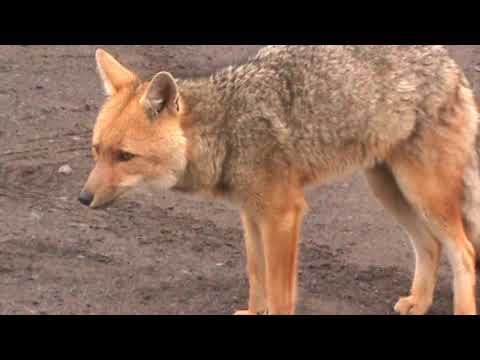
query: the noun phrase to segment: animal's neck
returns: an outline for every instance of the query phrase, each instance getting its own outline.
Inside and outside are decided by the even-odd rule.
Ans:
[[[225,131],[228,120],[228,90],[219,85],[218,78],[203,78],[192,80],[182,80],[178,82],[185,113],[182,120],[182,125],[187,141],[187,167],[184,175],[175,188],[175,190],[186,192],[203,192],[213,194],[218,193],[222,185],[222,174],[226,152],[226,140]]]

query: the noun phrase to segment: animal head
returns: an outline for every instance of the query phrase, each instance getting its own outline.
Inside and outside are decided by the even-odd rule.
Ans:
[[[96,61],[98,70],[107,98],[98,115],[93,132],[92,151],[95,164],[79,197],[81,203],[92,208],[98,208],[109,204],[129,190],[142,184],[149,184],[161,189],[169,189],[176,185],[186,167],[186,140],[180,125],[183,112],[182,99],[175,79],[168,72],[161,72],[155,75],[151,81],[142,83],[137,75],[129,70],[104,50],[98,49],[96,53]]]

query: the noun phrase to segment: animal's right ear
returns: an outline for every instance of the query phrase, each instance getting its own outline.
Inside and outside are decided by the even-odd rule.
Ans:
[[[97,68],[103,83],[104,89],[107,96],[111,96],[118,92],[124,86],[134,83],[138,79],[135,74],[127,69],[115,59],[112,55],[101,49],[97,49],[95,56],[96,58]]]

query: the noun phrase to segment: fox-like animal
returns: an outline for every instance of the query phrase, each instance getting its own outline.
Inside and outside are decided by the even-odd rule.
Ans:
[[[305,188],[364,170],[374,194],[409,233],[416,254],[416,267],[410,294],[401,298],[395,306],[396,313],[417,315],[426,314],[432,304],[441,251],[445,251],[453,271],[454,314],[476,314],[476,250],[480,251],[480,186],[478,156],[480,145],[478,133],[479,116],[472,89],[464,74],[444,46],[365,46],[275,45],[265,47],[243,64],[227,67],[208,77],[193,79],[175,79],[169,72],[160,72],[146,83],[101,48],[96,53],[97,67],[108,98],[100,111],[93,133],[93,156],[96,164],[79,198],[80,202],[92,208],[106,206],[130,189],[145,184],[156,189],[206,195],[226,200],[239,209],[244,227],[250,292],[248,309],[237,311],[238,315],[279,314],[295,314],[297,294],[298,246],[302,221],[307,209],[304,193]]]

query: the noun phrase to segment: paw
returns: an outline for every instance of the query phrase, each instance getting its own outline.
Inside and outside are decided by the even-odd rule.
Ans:
[[[455,310],[454,315],[459,316],[476,316],[477,314],[476,310],[474,309],[462,309],[458,310]]]
[[[248,310],[240,310],[242,311],[237,311],[233,314],[236,316],[250,316],[257,315],[253,313]]]
[[[249,310],[240,310],[242,311],[237,311],[233,314],[236,316],[249,316],[262,315],[266,315],[266,312],[262,312],[256,313]]]
[[[459,303],[455,304],[454,315],[461,316],[472,316],[477,315],[475,298],[472,302],[467,302]]]
[[[419,297],[411,296],[401,298],[397,303],[394,308],[395,312],[401,315],[425,315],[428,311],[431,305],[432,301],[428,299],[423,299]]]

